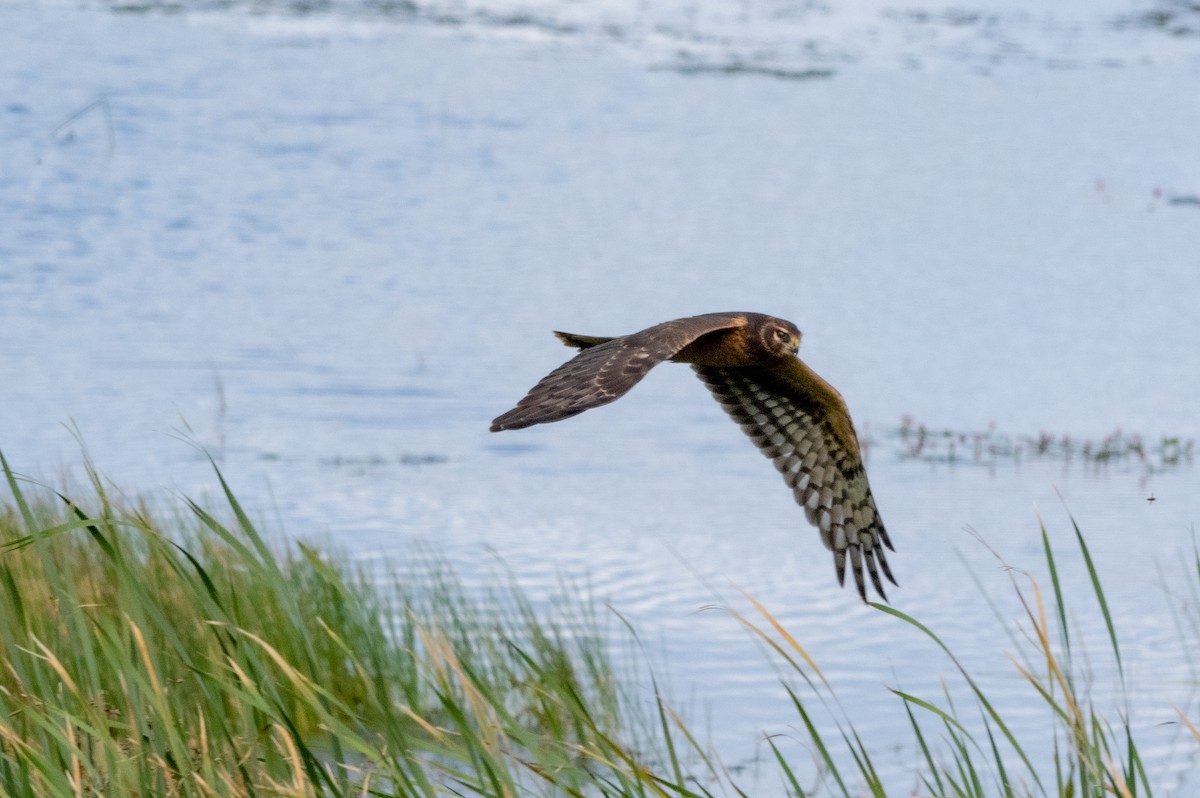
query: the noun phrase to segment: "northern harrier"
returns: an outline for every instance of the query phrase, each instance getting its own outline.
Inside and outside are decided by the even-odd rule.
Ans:
[[[855,431],[842,396],[796,356],[802,334],[792,322],[757,313],[713,313],[665,322],[632,334],[614,338],[555,333],[565,344],[582,352],[543,378],[513,409],[492,421],[492,432],[561,420],[620,398],[663,360],[690,364],[720,404],[774,464],[834,556],[838,583],[844,584],[847,554],[859,594],[866,601],[864,569],[880,597],[886,598],[877,567],[895,585],[883,548],[893,549],[871,495]]]

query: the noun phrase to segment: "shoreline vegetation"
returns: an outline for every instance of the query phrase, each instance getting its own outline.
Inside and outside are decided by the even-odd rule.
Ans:
[[[88,487],[68,495],[22,478],[0,457],[9,495],[0,498],[0,789],[4,796],[754,796],[664,698],[652,673],[627,673],[613,663],[603,626],[615,616],[574,595],[550,618],[536,611],[514,583],[497,587],[483,600],[467,596],[450,568],[431,558],[419,584],[382,580],[346,560],[299,543],[279,548],[268,545],[217,469],[226,507],[203,507],[185,498],[169,513],[121,496],[87,463]],[[998,623],[1017,649],[997,667],[1012,669],[1053,724],[1053,748],[1023,740],[933,629],[889,606],[871,605],[947,654],[954,669],[942,680],[960,685],[970,701],[879,688],[882,700],[902,701],[909,718],[915,765],[904,794],[951,796],[1150,796],[1159,784],[1142,758],[1128,714],[1105,716],[1087,698],[1088,673],[1111,664],[1125,685],[1120,640],[1083,533],[1074,528],[1075,548],[1056,553],[1041,529],[1049,585],[1013,571],[1021,635]],[[871,719],[840,715],[835,687],[802,645],[767,609],[746,595],[754,615],[725,609],[778,663],[807,758],[765,739],[770,755],[757,774],[793,796],[895,796],[858,733]],[[1086,563],[1094,594],[1065,601],[1056,564],[1066,556]],[[1084,652],[1067,619],[1098,612],[1108,632],[1108,650]],[[1193,552],[1187,606],[1200,608],[1200,554]],[[1200,729],[1176,708],[1184,745],[1200,746]],[[1180,632],[1196,636],[1184,613]],[[831,714],[839,733],[826,734]]]
[[[1175,435],[1149,436],[1117,429],[1099,438],[1074,436],[1041,431],[1035,435],[1004,433],[993,423],[983,430],[959,430],[930,427],[909,416],[904,416],[898,429],[886,432],[883,437],[891,441],[902,459],[934,463],[980,465],[992,467],[1002,463],[1020,464],[1024,461],[1041,460],[1083,465],[1095,470],[1117,466],[1133,468],[1149,474],[1192,465],[1196,445],[1193,439]]]

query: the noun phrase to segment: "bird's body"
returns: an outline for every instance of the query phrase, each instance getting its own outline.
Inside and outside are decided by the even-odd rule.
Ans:
[[[818,527],[824,544],[833,551],[839,581],[843,580],[848,555],[859,593],[866,600],[864,569],[881,597],[885,595],[875,563],[894,584],[883,550],[891,547],[868,485],[857,438],[842,396],[796,356],[801,334],[794,324],[774,317],[752,313],[714,313],[665,322],[630,335],[610,338],[555,332],[566,345],[581,349],[580,353],[542,379],[513,409],[494,420],[490,430],[516,429],[563,419],[611,402],[628,392],[654,366],[666,360],[690,364],[724,409],[775,464],[811,523]]]

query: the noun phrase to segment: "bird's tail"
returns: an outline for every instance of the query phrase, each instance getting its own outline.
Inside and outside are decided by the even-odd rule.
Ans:
[[[614,339],[611,337],[601,337],[580,335],[558,331],[554,331],[554,335],[567,346],[573,347],[582,350],[590,348],[607,342]]]

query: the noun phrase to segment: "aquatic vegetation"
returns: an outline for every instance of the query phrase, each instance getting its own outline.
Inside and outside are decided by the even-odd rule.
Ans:
[[[566,596],[552,618],[535,611],[518,588],[503,581],[483,598],[468,596],[450,569],[429,557],[385,577],[306,546],[271,546],[217,472],[227,505],[218,511],[187,500],[173,515],[120,498],[89,465],[91,487],[80,496],[33,486],[0,458],[11,498],[0,506],[0,793],[13,796],[242,796],[443,795],[698,796],[751,794],[660,693],[653,674],[618,668],[609,653],[609,632],[586,596]],[[918,794],[954,796],[1149,796],[1160,784],[1144,760],[1128,716],[1109,718],[1089,701],[1084,674],[1108,662],[1125,682],[1119,634],[1083,533],[1074,528],[1075,554],[1086,566],[1094,593],[1069,608],[1058,578],[1061,558],[1042,529],[1049,586],[1014,571],[1013,586],[1023,636],[1009,635],[1017,648],[1006,663],[1050,720],[1053,747],[1025,739],[936,631],[897,609],[873,604],[903,631],[918,631],[954,665],[941,696],[880,687],[881,698],[902,701],[908,715]],[[835,684],[770,609],[746,595],[752,613],[725,610],[776,658],[810,758],[797,758],[769,737],[775,783],[790,795],[886,796],[896,789],[854,727],[871,723],[840,711]],[[1080,612],[1098,612],[1107,632],[1107,651],[1086,651],[1068,621]],[[1200,599],[1200,555],[1195,556],[1190,588],[1180,598],[1182,635],[1195,637]],[[1179,710],[1178,719],[1200,745],[1196,723]]]
[[[1024,460],[1055,460],[1067,463],[1076,462],[1097,468],[1115,465],[1129,466],[1151,473],[1191,464],[1195,453],[1195,440],[1179,436],[1147,437],[1117,429],[1099,439],[1041,432],[1035,435],[1003,433],[993,423],[984,430],[970,431],[932,428],[906,415],[897,429],[886,437],[896,443],[902,458],[931,462],[959,463],[991,466],[1006,462],[1019,463]]]
[[[419,586],[385,582],[304,545],[272,550],[226,485],[228,521],[188,500],[185,512],[159,519],[142,503],[126,504],[89,468],[93,488],[85,500],[33,490],[0,459],[13,497],[0,511],[0,750],[0,792],[6,795],[174,795],[517,794],[529,782],[544,781],[570,794],[582,783],[641,781],[638,755],[615,740],[637,740],[637,730],[621,728],[621,684],[595,635],[599,626],[582,602],[567,600],[553,622],[540,621],[518,591],[499,589],[488,601],[468,600],[451,573],[430,561]]]
[[[1068,607],[1060,585],[1056,559],[1044,526],[1042,540],[1051,582],[1050,598],[1029,574],[1013,572],[1013,588],[1024,616],[1017,620],[1023,630],[1022,647],[1009,654],[1010,664],[1028,687],[1030,706],[1041,705],[1053,720],[1053,746],[1021,738],[981,682],[960,661],[935,631],[899,610],[883,605],[873,606],[923,633],[954,664],[971,700],[957,705],[947,678],[943,680],[944,694],[935,699],[892,688],[892,693],[904,702],[922,765],[917,776],[923,794],[942,796],[1152,796],[1157,778],[1146,769],[1128,713],[1114,720],[1093,705],[1086,686],[1088,674],[1107,661],[1114,666],[1124,688],[1125,675],[1117,632],[1086,541],[1077,526],[1074,530],[1078,548],[1090,574],[1096,605],[1109,635],[1108,658],[1073,642]],[[849,720],[841,737],[851,752],[853,767],[839,767],[828,754],[828,746],[809,719],[805,698],[788,688],[826,768],[825,785],[830,795],[856,795],[847,785],[860,778],[868,794],[882,798],[890,793]],[[791,637],[785,637],[788,647],[800,654],[817,680],[805,675],[806,684],[825,706],[836,705],[836,691]],[[1178,716],[1200,743],[1200,734],[1178,708]],[[759,608],[767,622],[782,634],[782,630],[766,611]],[[804,671],[796,659],[788,657],[798,673]],[[807,794],[793,781],[796,795]]]

